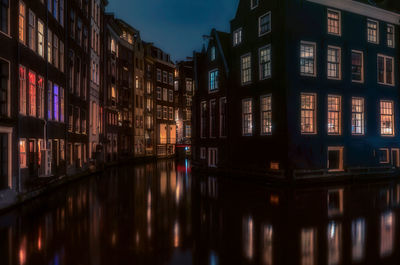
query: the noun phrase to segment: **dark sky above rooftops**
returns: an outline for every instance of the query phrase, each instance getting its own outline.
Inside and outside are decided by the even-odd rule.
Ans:
[[[187,56],[191,57],[194,50],[201,50],[203,42],[202,35],[209,34],[212,28],[223,31],[229,31],[230,27],[230,20],[234,18],[239,0],[109,0],[109,4],[105,11],[114,13],[116,18],[121,18],[141,32],[141,36],[144,41],[151,42],[171,55],[172,60],[184,60]]]

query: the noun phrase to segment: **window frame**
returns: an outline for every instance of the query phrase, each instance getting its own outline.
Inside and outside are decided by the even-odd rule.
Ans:
[[[351,132],[352,136],[365,136],[366,122],[365,116],[366,118],[365,112],[366,108],[365,107],[365,98],[363,97],[352,97],[351,100]],[[353,131],[353,115],[355,114],[361,114],[362,116],[361,124],[362,132],[360,133]],[[361,100],[362,104],[362,112],[357,111],[353,111],[353,100]]]
[[[232,37],[233,39],[233,47],[237,47],[238,46],[242,43],[243,39],[243,28],[241,27],[233,31]],[[236,39],[235,37],[237,33],[239,37],[240,37],[236,43]]]
[[[254,120],[253,118],[254,112],[254,106],[253,99],[251,98],[245,98],[241,100],[241,107],[242,125],[242,136],[246,137],[253,136],[254,132],[254,128],[253,124]],[[245,115],[250,115],[251,119],[250,120],[250,132],[245,132]],[[244,103],[246,102],[249,101],[251,105],[251,110],[249,113],[245,113],[244,110]]]
[[[0,57],[0,61],[1,60],[8,64],[8,72],[7,89],[7,110],[6,117],[11,117],[11,78],[13,78],[11,71],[11,62],[8,60],[2,57]],[[18,68],[18,81],[19,79],[19,66]],[[19,87],[18,85],[18,89],[19,91]],[[1,76],[1,72],[0,74]],[[19,114],[19,111],[18,112]]]
[[[352,75],[351,80],[354,83],[364,83],[364,52],[359,50],[353,50],[352,48],[351,53],[351,54],[356,53],[361,54],[361,80],[354,80]],[[353,67],[353,63],[351,61],[351,67]],[[353,75],[353,73],[350,74]],[[351,59],[352,61],[352,58]]]
[[[318,108],[317,101],[318,103],[317,93],[312,93],[306,92],[304,93],[300,93],[300,124],[299,122],[300,127],[300,131],[301,135],[316,135],[318,134],[317,119],[317,112]],[[313,113],[313,131],[311,132],[306,132],[302,130],[302,114],[303,110],[306,111],[312,111]],[[302,107],[302,96],[313,96],[314,100],[314,108],[312,109],[307,109]]]
[[[394,137],[396,136],[395,129],[395,117],[396,119],[395,112],[395,108],[394,101],[392,100],[380,100],[379,103],[379,124],[380,136],[385,137]],[[391,129],[392,133],[390,134],[383,134],[382,131],[383,127],[382,126],[382,119],[383,115],[386,116],[391,116]],[[390,103],[391,103],[391,114],[382,114],[382,108],[381,104],[385,102]]]
[[[342,35],[342,20],[341,11],[335,9],[327,8],[327,32],[329,35],[340,36]],[[338,31],[339,33],[330,32],[329,27],[329,14],[330,12],[339,14],[338,15],[338,23],[339,23],[338,27]]]
[[[28,154],[27,150],[28,144],[28,140],[24,138],[20,138],[19,141],[18,147],[19,163],[19,168],[26,169],[24,168],[28,168],[27,157],[28,159]],[[24,160],[25,162],[22,166],[21,163],[21,155],[24,154],[25,158]],[[25,148],[25,152],[21,152],[21,143],[24,143]]]
[[[26,35],[27,37],[26,30],[27,18],[26,13],[27,15],[26,8],[26,4],[21,0],[19,0],[18,5],[18,19],[19,17],[18,23],[19,35],[18,39],[21,44],[26,45]],[[24,12],[25,13],[21,14],[21,5],[23,6]],[[20,31],[22,29],[23,38],[21,41]],[[21,17],[22,15],[23,22],[22,26],[21,24]]]
[[[342,146],[328,146],[327,151],[327,168],[329,172],[340,172],[344,171],[344,147]],[[329,169],[329,151],[339,151],[339,168],[337,169]]]
[[[342,51],[341,47],[336,46],[328,45],[327,50],[327,79],[334,80],[341,80],[342,78],[342,69],[341,71],[342,65]],[[338,77],[329,76],[329,64],[333,64],[336,62],[330,62],[329,59],[329,49],[332,49],[337,51],[338,53],[338,61],[337,63],[338,67],[337,72],[338,70]]]
[[[304,41],[302,40],[301,42],[300,40],[299,58],[299,72],[301,76],[310,77],[316,77],[317,75],[317,64],[316,66],[317,58],[317,47],[316,42]],[[301,53],[301,46],[303,45],[308,45],[313,46],[314,51],[313,64],[313,73],[311,74],[307,73],[303,73],[301,70],[301,58],[302,60]]]
[[[259,48],[258,54],[259,64],[259,79],[262,80],[266,80],[270,78],[271,78],[272,74],[272,49],[271,44],[269,44]],[[261,59],[261,51],[264,49],[269,50],[269,61],[267,61],[263,64],[265,65],[268,65],[269,63],[269,67],[270,71],[269,70],[269,75],[265,76],[263,76],[262,66]]]
[[[272,98],[272,94],[267,94],[265,95],[261,95],[260,98],[260,135],[264,136],[271,135],[272,135]],[[268,119],[269,118],[266,118],[264,119],[263,115],[264,113],[268,114],[269,112],[270,116],[270,121],[271,127],[268,132],[268,125],[266,128],[267,128],[264,132],[263,120]],[[269,97],[270,103],[269,109],[263,110],[262,107],[263,106],[262,101],[263,98],[268,99]],[[266,116],[268,117],[268,115]],[[268,107],[268,104],[267,105]]]
[[[367,21],[367,41],[368,43],[377,44],[378,46],[379,42],[379,38],[380,34],[379,29],[379,21],[368,18]],[[376,25],[376,41],[374,41],[370,40],[369,36],[370,36],[368,31],[369,31],[370,27],[369,29],[369,23],[371,23],[369,22],[377,24]]]
[[[385,161],[381,161],[379,156],[378,155],[379,163],[380,164],[389,164],[390,162],[389,148],[380,148],[377,150],[381,151],[384,151],[386,154],[386,159]]]
[[[218,106],[219,112],[219,137],[222,138],[226,138],[227,136],[227,99],[226,97],[221,97],[219,100],[219,108]],[[224,103],[225,105],[224,116],[224,120],[222,118],[222,107]],[[225,135],[223,135],[222,130],[223,127],[225,130]],[[225,123],[224,125],[223,120]]]
[[[11,27],[11,21],[10,14],[11,16],[11,12],[10,8],[11,10],[10,4],[11,6],[10,2],[11,2],[10,0],[8,1],[7,16],[7,31],[9,32],[5,32],[0,29],[0,33],[4,35],[10,39],[12,38],[10,31]]]
[[[271,11],[268,11],[268,12],[260,16],[259,15],[258,22],[258,37],[260,37],[264,36],[268,34],[272,31],[272,15]],[[261,30],[261,19],[265,17],[269,17],[269,29],[265,32],[262,33]]]
[[[216,68],[211,70],[208,72],[208,93],[214,93],[219,91],[219,70],[220,69]],[[214,77],[215,89],[211,90],[211,74],[214,73]],[[217,76],[215,76],[215,73],[217,73]]]
[[[250,9],[252,10],[258,7],[259,3],[259,0],[250,0]],[[256,1],[256,4],[254,4],[254,1]]]
[[[392,24],[387,24],[387,30],[386,28],[387,32],[386,34],[387,38],[387,42],[386,40],[387,47],[391,48],[395,48],[396,46],[396,41],[395,26]],[[392,30],[392,37],[393,35],[392,41],[393,41],[392,45],[389,45],[389,28],[393,29]]]
[[[395,80],[395,73],[394,75],[395,69],[395,62],[394,57],[385,55],[380,53],[378,53],[377,56],[377,83],[381,85],[392,86],[394,87],[396,83]],[[387,82],[387,70],[386,59],[388,59],[389,57],[392,61],[392,84],[388,83]],[[379,79],[379,57],[383,57],[384,61],[384,82],[380,82]]]
[[[327,135],[332,136],[338,136],[342,135],[342,119],[343,121],[342,114],[343,109],[342,104],[342,96],[340,95],[328,94],[327,97]],[[329,129],[329,113],[332,113],[330,112],[337,113],[338,113],[338,128],[337,132],[330,132]],[[339,109],[338,111],[334,110],[329,110],[329,104],[328,104],[330,96],[331,97],[338,98],[339,100]]]
[[[240,70],[241,85],[243,86],[248,85],[252,83],[252,59],[251,52],[247,52],[249,53],[243,54],[240,58],[240,66],[241,72]],[[251,67],[244,69],[243,66],[243,58],[246,58],[244,57],[249,57],[250,59],[249,66]],[[244,80],[243,75],[245,70],[249,70],[249,80],[246,82],[244,82]]]

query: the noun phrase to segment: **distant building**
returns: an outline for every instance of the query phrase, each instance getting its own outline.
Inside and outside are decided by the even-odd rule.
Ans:
[[[320,0],[286,1],[284,6],[271,1],[241,0],[235,17],[231,22],[231,32],[226,34],[213,31],[206,51],[195,54],[196,88],[194,135],[195,150],[194,155],[195,164],[199,166],[215,167],[257,173],[300,177],[304,175],[329,173],[350,174],[357,172],[378,172],[400,166],[399,159],[399,110],[398,97],[399,68],[395,63],[398,59],[398,40],[400,15],[396,2],[388,1],[382,4],[372,5],[355,1],[324,1]]]

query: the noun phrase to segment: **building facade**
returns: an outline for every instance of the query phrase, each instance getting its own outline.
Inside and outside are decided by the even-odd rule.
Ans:
[[[227,94],[227,116],[230,124],[228,133],[229,145],[228,160],[223,163],[224,156],[216,149],[217,164],[208,165],[268,174],[300,177],[311,174],[323,175],[332,173],[339,174],[350,174],[354,172],[368,172],[399,167],[398,76],[398,37],[399,14],[394,2],[371,5],[366,1],[325,1],[321,0],[287,1],[281,5],[274,1],[241,0],[236,15],[231,22],[229,53],[229,90]],[[213,73],[205,71],[212,64],[208,61],[205,66],[198,63],[199,82],[198,95],[202,93],[211,94],[210,85],[213,81]],[[203,123],[212,124],[213,113],[201,116],[201,102],[196,102],[196,138],[201,143],[201,119],[207,120]],[[204,152],[205,143],[196,146],[195,160],[201,164],[202,160],[213,160],[214,153]],[[218,56],[219,46],[210,41],[206,52],[196,56],[213,58],[213,48]],[[208,79],[208,85],[199,85],[203,79]],[[206,139],[211,141],[213,137],[206,135]]]

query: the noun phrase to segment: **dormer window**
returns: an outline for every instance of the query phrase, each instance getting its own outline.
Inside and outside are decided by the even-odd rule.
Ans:
[[[253,9],[257,7],[259,3],[259,0],[250,0],[251,4],[251,9]]]
[[[211,49],[210,53],[210,57],[211,61],[214,61],[216,58],[216,51],[215,46],[212,46]]]
[[[242,40],[242,28],[240,28],[236,30],[233,33],[233,46],[239,46],[237,45],[241,44]]]

